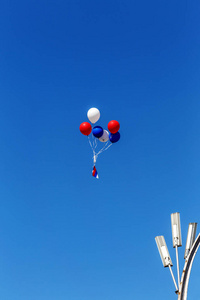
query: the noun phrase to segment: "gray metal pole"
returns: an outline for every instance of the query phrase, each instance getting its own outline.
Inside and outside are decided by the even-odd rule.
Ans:
[[[177,270],[178,284],[178,291],[180,288],[180,278],[179,265],[178,250],[177,244],[175,248],[176,250],[176,256],[177,266]]]
[[[198,249],[200,245],[200,234],[199,234],[196,239],[193,245],[187,258],[186,259],[183,271],[179,288],[178,296],[178,300],[187,300],[187,294],[189,281],[190,275],[191,270],[194,258]]]
[[[174,283],[176,290],[177,292],[178,290],[178,289],[174,276],[170,265],[169,264],[169,269]]]

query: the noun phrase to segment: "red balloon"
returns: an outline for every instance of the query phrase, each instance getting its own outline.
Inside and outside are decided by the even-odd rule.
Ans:
[[[79,128],[82,134],[87,136],[91,133],[92,129],[92,128],[91,124],[87,122],[83,122],[83,124],[82,122]]]
[[[108,130],[113,134],[117,133],[120,127],[120,126],[119,122],[115,120],[111,120],[108,124]]]

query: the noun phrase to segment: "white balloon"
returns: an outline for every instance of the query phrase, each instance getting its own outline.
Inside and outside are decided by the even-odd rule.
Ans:
[[[103,142],[107,142],[109,138],[109,133],[106,129],[105,131],[104,129],[103,134],[99,139],[99,141]]]
[[[90,122],[94,124],[95,123],[99,120],[100,116],[100,111],[96,108],[90,108],[87,113],[87,116],[90,121]]]

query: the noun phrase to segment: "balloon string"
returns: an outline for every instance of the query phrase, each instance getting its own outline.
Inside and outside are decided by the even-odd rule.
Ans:
[[[112,146],[112,142],[111,144],[109,144],[106,148],[101,151],[101,153],[105,151],[111,146]]]
[[[89,137],[88,135],[88,141],[93,151],[93,147]]]
[[[105,147],[106,147],[108,143],[107,141],[101,150],[100,148],[100,151],[96,154],[98,155],[103,152]]]
[[[110,142],[107,142],[103,148],[96,154],[97,156],[108,149],[112,144],[112,142],[109,146],[108,143]],[[108,146],[107,147],[107,145],[108,145]]]
[[[93,138],[93,142],[91,142],[89,137],[88,135],[88,140],[90,145],[93,152],[93,165],[95,165],[97,159],[97,155],[96,154],[95,149],[97,145],[97,143],[95,146],[96,139],[95,142]]]
[[[91,142],[89,137],[88,135],[88,140],[90,145],[93,152],[93,165],[97,164],[96,163],[96,159],[97,161],[98,155],[99,155],[103,152],[107,150],[111,145],[112,147],[112,143],[111,142],[108,146],[109,141],[105,143],[105,144],[102,148],[97,154],[95,151],[95,150],[97,146],[97,142],[95,138],[93,136],[93,141]]]
[[[93,154],[95,154],[95,150],[94,145],[93,146],[91,142],[89,137],[88,135],[88,140],[90,145],[93,152]]]
[[[94,139],[94,136],[92,136],[93,140],[93,150],[95,150],[97,146],[97,142],[95,137]]]
[[[95,145],[94,137],[92,135],[92,138],[93,150]]]
[[[108,147],[102,151],[106,151],[111,145],[112,147],[112,142],[109,146],[108,144]]]
[[[95,150],[97,146],[97,140],[95,138]]]

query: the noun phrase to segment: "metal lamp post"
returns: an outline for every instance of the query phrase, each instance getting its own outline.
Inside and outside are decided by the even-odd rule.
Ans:
[[[178,286],[177,284],[171,268],[173,266],[165,240],[163,236],[157,236],[155,239],[160,255],[162,262],[164,267],[169,267],[170,272],[175,286],[175,292],[178,296],[178,300],[187,300],[187,293],[190,274],[194,258],[198,249],[200,245],[200,233],[195,240],[196,233],[197,223],[189,223],[188,230],[186,245],[184,259],[185,259],[185,263],[182,274],[181,279],[180,280],[179,264],[178,251],[178,247],[182,246],[181,232],[180,219],[180,213],[172,213],[171,216],[172,236],[173,246],[176,250],[177,275],[178,279]]]

